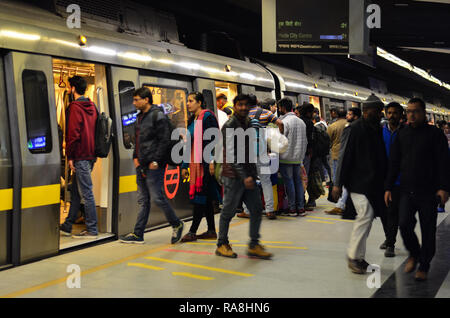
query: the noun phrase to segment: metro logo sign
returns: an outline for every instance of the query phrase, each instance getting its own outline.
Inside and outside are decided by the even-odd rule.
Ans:
[[[165,193],[168,199],[172,199],[176,196],[179,186],[181,176],[180,175],[180,170],[179,166],[172,168],[167,165],[165,170],[164,177],[164,187]]]

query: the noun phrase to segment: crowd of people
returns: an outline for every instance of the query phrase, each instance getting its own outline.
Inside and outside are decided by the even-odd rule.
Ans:
[[[317,199],[329,189],[328,199],[336,203],[332,210],[326,212],[355,220],[347,252],[348,266],[353,273],[365,273],[369,263],[365,259],[366,241],[375,217],[381,218],[386,239],[381,245],[386,257],[395,257],[395,246],[398,229],[410,255],[404,271],[411,272],[419,266],[415,276],[417,280],[425,280],[435,251],[437,212],[443,210],[450,190],[449,123],[440,123],[440,128],[427,123],[424,103],[419,97],[409,100],[406,111],[395,101],[386,105],[374,94],[362,103],[361,108],[331,109],[331,121],[327,123],[313,104],[305,103],[296,107],[290,98],[258,100],[254,95],[238,94],[230,106],[225,95],[217,95],[217,114],[206,108],[203,93],[193,92],[188,95],[187,107],[190,114],[187,127],[190,149],[189,158],[181,163],[181,172],[183,179],[189,178],[189,198],[193,206],[193,220],[189,231],[183,236],[184,223],[176,215],[163,191],[164,168],[170,163],[171,127],[170,118],[154,103],[149,88],[142,87],[134,91],[133,103],[138,111],[133,159],[136,168],[139,212],[134,231],[119,238],[122,243],[144,243],[144,231],[149,217],[151,200],[162,210],[173,229],[172,242],[190,242],[199,239],[217,239],[216,255],[237,258],[228,238],[229,224],[235,215],[249,218],[249,243],[247,255],[268,260],[273,256],[260,243],[260,225],[264,214],[270,220],[276,220],[278,215],[302,217],[315,208]],[[82,124],[95,122],[95,105],[83,96],[86,83],[78,77],[69,81],[75,98],[69,109],[69,122],[67,134],[69,163],[86,204],[86,218],[87,230],[77,236],[94,238],[97,234],[95,214],[91,212],[94,203],[90,173],[95,160],[90,144],[83,144],[92,137],[92,124]],[[260,149],[247,137],[242,145],[235,141],[234,131],[256,131],[257,138],[262,138],[259,132],[269,126],[288,140],[286,148],[273,156],[269,153],[269,162],[259,159]],[[70,234],[81,196],[74,195],[69,216],[61,227],[62,232]],[[214,128],[221,131],[221,155],[209,144],[220,140],[205,138],[205,131]],[[421,246],[414,231],[418,210],[422,235]],[[218,234],[214,220],[215,207],[221,203]],[[207,232],[196,235],[203,216],[207,222]],[[275,159],[278,170],[269,171]],[[213,149],[210,156],[204,156],[205,149]],[[254,150],[258,160],[251,160]],[[384,111],[387,120],[382,121]]]

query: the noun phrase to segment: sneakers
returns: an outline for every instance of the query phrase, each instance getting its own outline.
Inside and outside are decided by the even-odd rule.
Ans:
[[[331,215],[342,215],[343,213],[343,209],[341,209],[336,207],[331,210],[327,211],[324,212]]]
[[[297,217],[298,215],[298,214],[297,210],[289,210],[289,211],[288,215],[293,217]]]
[[[64,224],[60,225],[60,234],[64,236],[72,236],[71,231],[68,230],[67,227],[63,226],[65,225]]]
[[[72,238],[89,239],[93,238],[97,238],[98,236],[98,234],[94,234],[87,231],[88,230],[84,230],[79,233],[75,235],[72,235]]]
[[[348,258],[348,266],[353,273],[358,274],[365,274],[368,266],[368,264],[367,262],[359,260],[356,260]],[[367,267],[366,264],[366,262],[367,263]]]
[[[262,245],[258,244],[257,244],[252,247],[253,246],[249,246],[247,253],[248,256],[254,257],[262,259],[270,259],[273,255],[273,254],[266,252],[264,247]]]
[[[119,241],[123,243],[136,244],[144,244],[144,242],[143,238],[139,237],[133,233],[129,233],[129,234],[122,236],[119,239]]]
[[[274,212],[267,212],[266,215],[268,219],[272,220],[277,218]]]
[[[219,246],[218,247],[215,252],[216,255],[219,256],[227,257],[232,258],[237,258],[237,254],[233,252],[233,251],[230,244],[223,244]]]
[[[181,240],[181,242],[189,242],[196,241],[198,237],[197,236],[196,234],[189,232],[186,235],[185,234]]]
[[[214,231],[208,231],[206,232],[205,232],[201,234],[196,236],[198,240],[199,239],[217,239],[217,233]]]
[[[180,223],[178,226],[174,227],[173,228],[173,232],[171,240],[171,244],[174,244],[180,240],[181,238],[184,227],[184,221],[183,223],[180,219]]]
[[[301,217],[303,217],[307,215],[307,214],[304,208],[300,209],[297,210],[297,215]]]
[[[313,211],[316,206],[316,202],[308,202],[305,207],[305,210],[308,211]]]
[[[395,248],[390,246],[388,246],[385,251],[384,256],[387,257],[395,257]]]
[[[415,280],[418,281],[425,281],[427,278],[427,272],[419,270],[418,269],[415,275]]]
[[[382,249],[386,249],[387,248],[386,241],[384,241],[380,246],[379,248]]]
[[[239,212],[241,213],[237,213],[236,216],[240,218],[249,218],[250,216],[250,215],[244,212]]]
[[[405,273],[409,273],[415,270],[415,269],[417,265],[417,261],[413,257],[409,257],[405,266],[404,271]]]

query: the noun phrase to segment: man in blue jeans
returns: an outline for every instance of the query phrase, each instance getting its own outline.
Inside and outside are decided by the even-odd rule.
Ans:
[[[140,209],[135,226],[134,231],[126,235],[120,237],[120,241],[124,243],[131,243],[144,244],[143,234],[149,217],[151,204],[151,198],[159,208],[162,209],[168,222],[173,227],[173,232],[171,242],[173,244],[179,241],[183,230],[184,224],[176,215],[163,191],[164,173],[167,162],[167,156],[171,154],[168,148],[170,141],[170,132],[169,119],[158,106],[151,104],[153,103],[152,94],[148,88],[142,87],[135,91],[133,97],[133,103],[140,112],[137,117],[135,142],[136,142],[133,158],[136,169],[136,180],[138,188],[138,202]]]
[[[87,83],[85,79],[79,76],[75,76],[69,79],[69,88],[74,100],[70,104],[67,110],[66,152],[70,169],[74,173],[71,192],[71,203],[68,216],[60,228],[60,232],[64,235],[71,236],[72,225],[75,223],[82,199],[84,199],[85,211],[85,223],[87,228],[78,234],[72,236],[74,238],[96,238],[98,234],[97,223],[96,205],[92,189],[91,171],[96,160],[95,151],[95,128],[97,117],[97,113],[95,105],[89,98],[83,96],[87,87]]]
[[[307,216],[304,207],[304,191],[301,176],[301,165],[305,156],[307,145],[306,125],[303,120],[297,117],[293,111],[293,106],[292,101],[288,98],[283,98],[278,103],[280,112],[282,115],[280,118],[284,125],[284,134],[287,138],[289,142],[288,150],[280,155],[280,172],[283,178],[288,198],[288,212],[290,216]]]

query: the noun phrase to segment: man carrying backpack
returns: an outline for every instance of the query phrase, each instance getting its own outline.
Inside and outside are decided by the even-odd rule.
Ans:
[[[98,234],[97,223],[96,205],[92,189],[93,188],[91,174],[96,159],[95,148],[95,136],[97,116],[96,106],[90,99],[84,96],[87,87],[87,83],[85,79],[79,76],[75,76],[69,79],[69,88],[74,100],[70,104],[67,110],[66,121],[67,121],[66,140],[66,150],[69,167],[74,174],[71,193],[71,203],[68,216],[60,228],[60,232],[67,236],[71,236],[72,226],[77,219],[77,215],[81,204],[81,196],[84,200],[85,208],[85,222],[87,229],[71,237],[76,238],[96,238]]]
[[[173,232],[171,243],[173,244],[179,241],[183,230],[184,224],[176,215],[163,191],[164,173],[167,162],[169,161],[171,141],[171,126],[168,118],[158,106],[152,104],[153,101],[150,89],[143,87],[136,90],[133,95],[133,103],[140,112],[137,117],[136,126],[136,143],[133,158],[136,169],[137,182],[138,188],[138,203],[141,209],[138,215],[136,224],[133,232],[121,237],[120,241],[124,243],[133,243],[144,244],[143,238],[144,232],[150,213],[150,202],[152,197],[155,203],[164,213],[167,220],[173,228]]]

